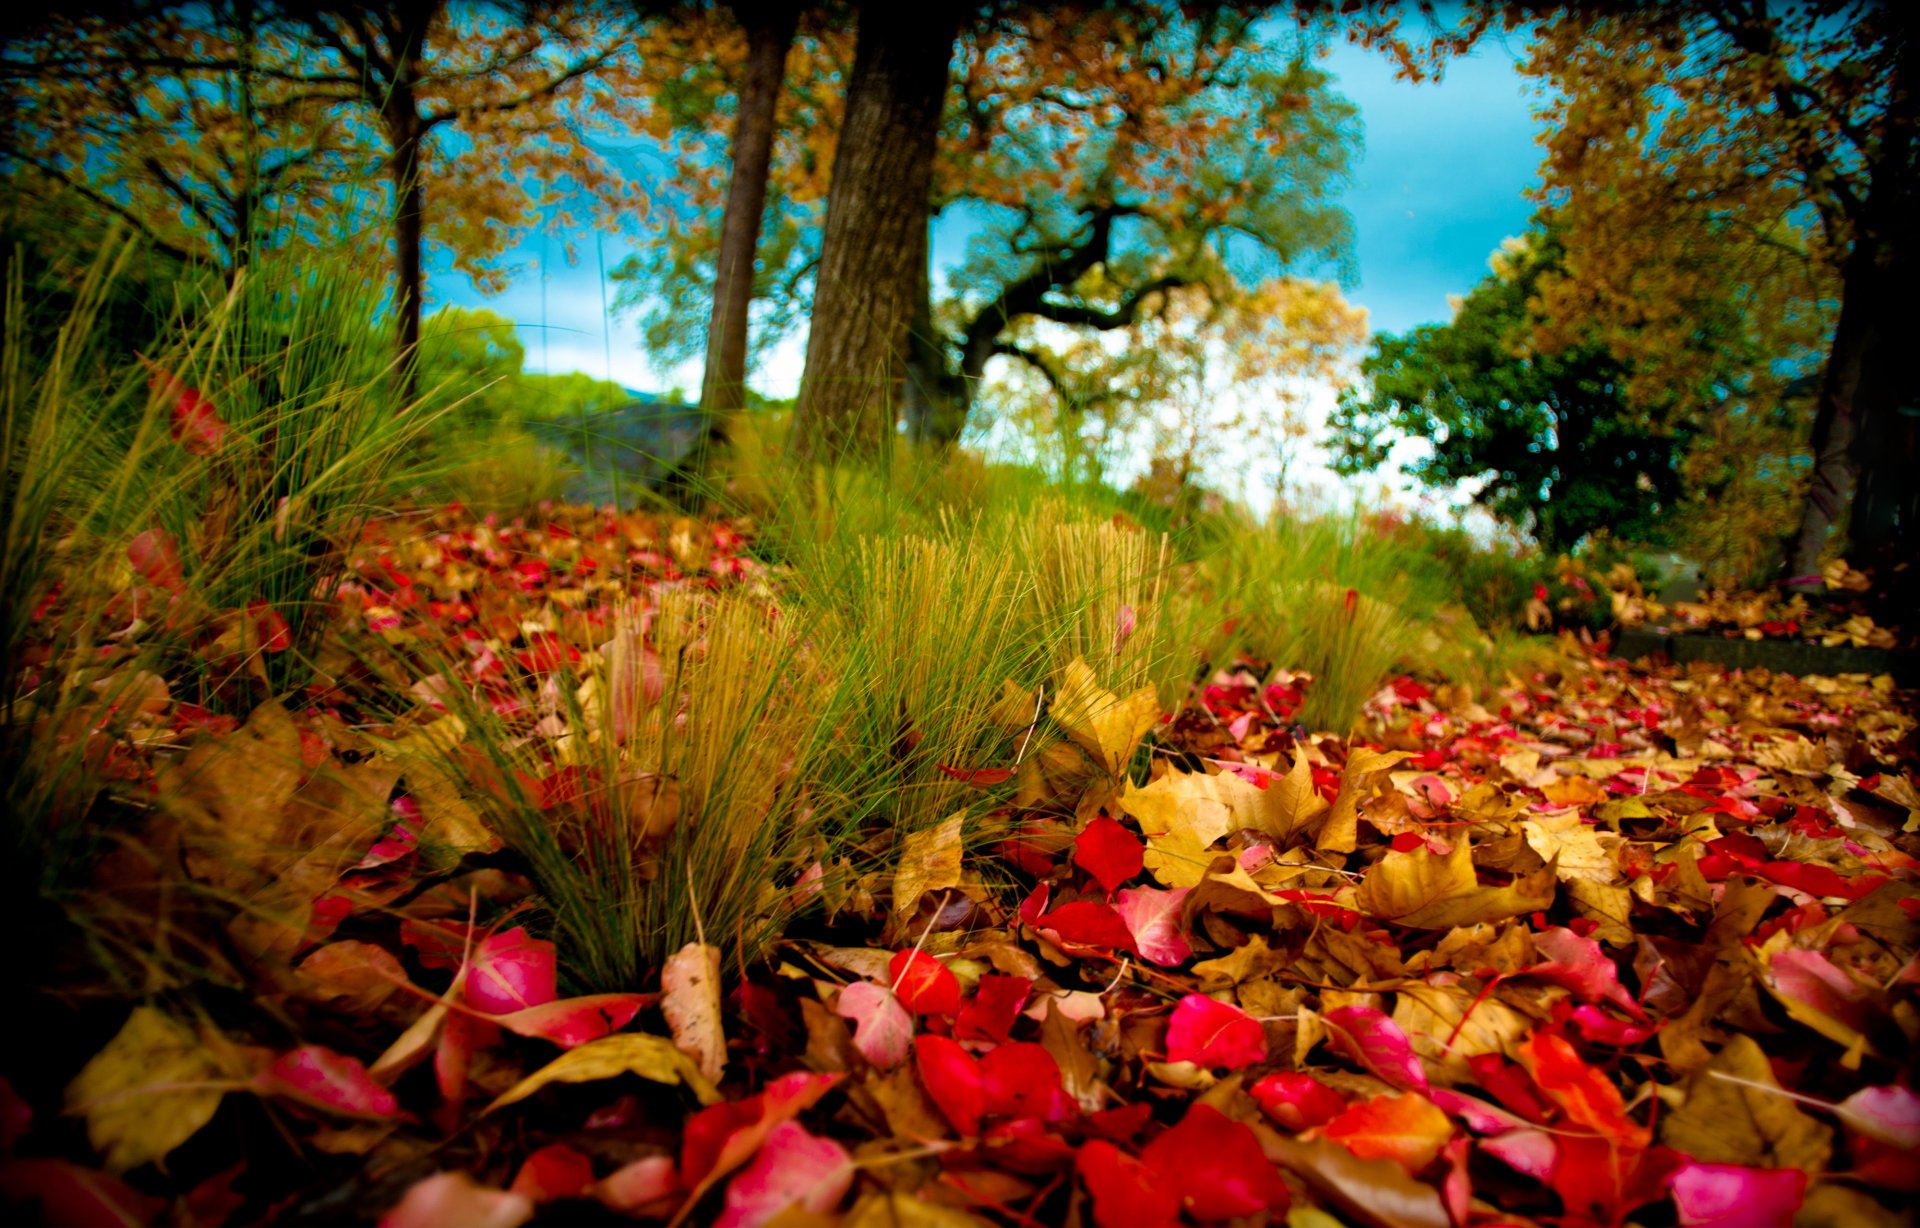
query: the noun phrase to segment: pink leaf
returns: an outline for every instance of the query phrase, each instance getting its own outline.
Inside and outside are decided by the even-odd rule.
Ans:
[[[1855,1132],[1888,1145],[1905,1149],[1920,1149],[1920,1096],[1909,1088],[1898,1086],[1865,1087],[1837,1105],[1837,1116]]]
[[[762,1092],[741,1102],[714,1105],[694,1115],[683,1130],[680,1172],[683,1182],[692,1186],[691,1196],[697,1200],[705,1191],[751,1157],[774,1126],[793,1119],[832,1089],[842,1076],[797,1072],[773,1080]]]
[[[1251,1087],[1250,1094],[1268,1115],[1291,1130],[1299,1131],[1322,1125],[1338,1117],[1347,1106],[1344,1097],[1309,1074],[1302,1072],[1278,1072],[1263,1077]]]
[[[955,1024],[954,1036],[962,1040],[1006,1041],[1031,988],[1031,981],[1024,977],[988,973],[981,977],[972,1000],[964,1003]]]
[[[1804,1200],[1808,1175],[1801,1169],[1760,1169],[1689,1161],[1672,1175],[1670,1190],[1681,1224],[1689,1228],[1790,1228]]]
[[[1076,1105],[1064,1090],[1062,1074],[1055,1058],[1043,1045],[1030,1042],[1007,1042],[988,1052],[980,1061],[986,1113],[1013,1117],[1030,1117],[1053,1123],[1068,1120],[1076,1114]]]
[[[279,1058],[253,1080],[256,1090],[263,1094],[281,1096],[309,1106],[340,1115],[376,1119],[393,1118],[400,1112],[394,1095],[375,1081],[361,1062],[322,1046],[307,1044]]]
[[[939,960],[921,951],[896,952],[889,961],[888,975],[903,1006],[913,1014],[931,1014],[952,1015],[959,1011],[961,1004],[961,990],[958,980],[947,966]]]
[[[1222,1067],[1238,1069],[1266,1059],[1267,1049],[1264,1031],[1259,1022],[1236,1007],[1199,994],[1187,994],[1174,1008],[1167,1035],[1167,1058],[1173,1062],[1187,1061],[1206,1068]]]
[[[962,1137],[978,1136],[981,1116],[986,1112],[986,1097],[980,1063],[951,1038],[928,1034],[914,1038],[916,1066],[921,1082],[929,1097]]]
[[[1143,1150],[1141,1159],[1182,1195],[1181,1201],[1191,1217],[1199,1222],[1215,1222],[1266,1211],[1284,1212],[1290,1200],[1284,1183],[1251,1130],[1207,1105],[1195,1104],[1178,1125],[1159,1136]]]
[[[905,1059],[913,1032],[912,1017],[888,988],[860,980],[841,989],[835,1009],[837,1014],[855,1023],[854,1047],[874,1066],[881,1069],[892,1069]]]
[[[149,529],[138,534],[128,543],[127,556],[136,574],[151,585],[177,593],[184,589],[184,576],[175,541],[168,532],[158,529]]]
[[[611,1210],[635,1217],[665,1218],[684,1191],[675,1162],[672,1157],[655,1155],[642,1158],[628,1163],[589,1187],[587,1193]]]
[[[1519,1173],[1544,1183],[1552,1178],[1559,1153],[1553,1136],[1540,1130],[1527,1128],[1509,1131],[1480,1141],[1480,1150],[1502,1161]]]
[[[515,1228],[533,1217],[534,1202],[523,1194],[479,1186],[462,1172],[438,1172],[414,1184],[395,1207],[379,1220],[379,1228],[445,1228],[450,1225],[459,1225],[463,1228]]]
[[[1074,840],[1073,863],[1094,878],[1109,895],[1119,886],[1140,873],[1144,866],[1144,843],[1116,820],[1103,814],[1093,818]]]
[[[1328,1025],[1332,1044],[1379,1078],[1402,1090],[1428,1091],[1430,1084],[1423,1066],[1413,1051],[1406,1035],[1391,1019],[1375,1008],[1360,1006],[1345,1006],[1326,1012],[1323,1017]]]
[[[1159,966],[1176,966],[1191,957],[1191,949],[1180,927],[1181,909],[1192,888],[1166,890],[1150,887],[1134,887],[1120,890],[1116,897],[1115,910],[1129,928],[1142,958]]]
[[[1082,1145],[1076,1158],[1076,1169],[1093,1199],[1094,1221],[1103,1228],[1130,1228],[1178,1223],[1180,1208],[1179,1194],[1156,1171],[1104,1139],[1094,1139]]]
[[[491,1014],[504,1014],[549,1004],[557,998],[555,949],[552,943],[529,936],[523,928],[518,927],[488,936],[477,945],[465,987],[466,1001],[475,1009]]]
[[[753,1162],[735,1177],[727,1189],[723,1211],[715,1222],[716,1228],[758,1228],[793,1206],[821,1216],[831,1212],[851,1187],[855,1173],[852,1158],[838,1142],[811,1134],[798,1124],[788,1120],[771,1129]]]
[[[1565,927],[1548,927],[1534,932],[1533,946],[1548,959],[1525,970],[1526,974],[1541,977],[1567,988],[1584,1001],[1608,1001],[1618,1006],[1638,1021],[1647,1019],[1642,1009],[1618,979],[1618,968],[1594,939],[1580,937]]]
[[[1783,1000],[1800,1003],[1841,1022],[1856,1031],[1869,1033],[1874,1030],[1876,1017],[1865,988],[1852,977],[1817,951],[1789,948],[1774,955],[1767,967],[1768,977]]]
[[[654,995],[634,994],[601,994],[559,1000],[507,1014],[491,1016],[488,1021],[520,1035],[548,1040],[563,1048],[570,1049],[605,1036],[625,1026],[642,1009],[654,1000]]]
[[[1077,948],[1137,953],[1133,936],[1125,921],[1107,904],[1097,901],[1076,901],[1059,906],[1038,918],[1035,927],[1049,940],[1071,953]]]

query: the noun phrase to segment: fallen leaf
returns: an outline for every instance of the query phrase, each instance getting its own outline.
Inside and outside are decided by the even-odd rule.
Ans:
[[[1394,1095],[1373,1097],[1348,1107],[1322,1128],[1322,1135],[1342,1145],[1362,1159],[1390,1159],[1402,1165],[1410,1173],[1416,1173],[1432,1162],[1452,1135],[1453,1127],[1445,1114],[1417,1092]]]
[[[718,1083],[725,1069],[726,1051],[720,999],[721,953],[718,947],[697,942],[688,944],[666,960],[662,970],[661,1006],[677,1047],[695,1061],[703,1077],[710,1083]]]
[[[1264,1060],[1267,1055],[1265,1035],[1260,1023],[1238,1008],[1200,994],[1187,994],[1176,1004],[1167,1031],[1167,1059],[1172,1062],[1190,1062],[1202,1068],[1224,1067],[1234,1070]]]
[[[962,855],[961,832],[966,813],[962,810],[935,826],[909,832],[902,839],[899,863],[894,877],[892,897],[893,915],[898,925],[912,916],[925,893],[957,888],[962,881]]]
[[[1321,1017],[1328,1031],[1330,1043],[1378,1077],[1398,1089],[1424,1092],[1429,1089],[1428,1077],[1406,1034],[1393,1020],[1377,1009],[1363,1006],[1345,1006],[1322,1012]]]
[[[593,1082],[629,1073],[667,1086],[685,1083],[705,1105],[716,1103],[720,1096],[692,1060],[667,1038],[641,1033],[622,1033],[576,1046],[520,1081],[486,1108],[488,1113],[521,1100],[554,1082],[576,1083]]]
[[[833,1210],[851,1187],[855,1171],[851,1156],[837,1142],[811,1134],[791,1120],[778,1123],[768,1132],[753,1161],[730,1181],[721,1214],[714,1220],[715,1228],[758,1228],[793,1207],[819,1215]]]
[[[1702,1163],[1764,1168],[1799,1168],[1811,1173],[1823,1172],[1832,1153],[1832,1129],[1802,1111],[1776,1084],[1770,1064],[1758,1043],[1745,1034],[1733,1033],[1721,1051],[1689,1081],[1684,1104],[1661,1117],[1661,1140]]]
[[[1408,852],[1390,851],[1366,873],[1356,892],[1356,905],[1363,913],[1412,928],[1445,929],[1545,910],[1553,904],[1554,878],[1550,868],[1518,879],[1506,886],[1480,886],[1472,863],[1470,840],[1463,835],[1446,855],[1436,855],[1423,848]]]
[[[1343,769],[1338,791],[1317,836],[1316,846],[1320,851],[1352,853],[1357,846],[1359,804],[1364,794],[1373,788],[1383,772],[1388,771],[1408,757],[1405,752],[1389,752],[1360,747],[1350,750]]]
[[[110,1172],[120,1174],[150,1161],[158,1163],[212,1119],[224,1093],[220,1086],[210,1086],[222,1075],[218,1064],[197,1033],[150,1006],[137,1006],[112,1040],[89,1060],[65,1090],[66,1110],[86,1118],[88,1139]]]
[[[1807,1191],[1808,1174],[1796,1168],[1761,1169],[1693,1161],[1684,1165],[1672,1175],[1670,1190],[1681,1224],[1686,1228],[1792,1228]]]
[[[1076,865],[1095,879],[1108,894],[1142,871],[1144,848],[1140,840],[1114,819],[1102,814],[1092,819],[1075,839],[1073,858]]]
[[[279,1058],[254,1079],[254,1088],[262,1094],[282,1097],[337,1115],[374,1119],[397,1117],[399,1105],[392,1093],[377,1083],[359,1061],[323,1046],[307,1044]]]
[[[888,988],[860,980],[842,988],[834,1008],[835,1012],[855,1025],[854,1046],[869,1063],[882,1070],[891,1069],[905,1060],[913,1033],[913,1018]]]
[[[1123,699],[1100,686],[1091,668],[1078,657],[1065,668],[1049,712],[1074,742],[1087,752],[1112,777],[1121,777],[1140,741],[1161,716],[1156,688],[1146,686]]]
[[[1119,890],[1113,908],[1125,923],[1142,958],[1157,965],[1170,968],[1185,962],[1193,954],[1181,927],[1181,909],[1191,889],[1162,890],[1149,887],[1136,887]]]
[[[534,1201],[522,1194],[480,1186],[463,1172],[437,1172],[411,1186],[398,1204],[379,1220],[379,1228],[446,1228],[452,1224],[464,1228],[516,1228],[534,1216]]]

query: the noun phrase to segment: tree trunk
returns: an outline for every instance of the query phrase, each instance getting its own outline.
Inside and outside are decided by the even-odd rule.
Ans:
[[[737,101],[728,196],[722,226],[700,404],[706,423],[706,447],[725,443],[729,415],[745,407],[749,312],[753,294],[756,252],[765,204],[775,128],[776,110],[787,56],[796,31],[798,9],[786,0],[738,0],[732,7],[747,36],[747,62]]]
[[[1833,527],[1851,505],[1857,477],[1856,439],[1864,410],[1873,410],[1874,389],[1862,387],[1872,352],[1880,343],[1874,282],[1878,280],[1870,249],[1862,242],[1849,259],[1843,275],[1840,313],[1821,380],[1819,403],[1810,438],[1814,469],[1788,561],[1788,587],[1805,591],[1820,591],[1820,557]],[[1868,392],[1868,401],[1861,401],[1861,392]]]
[[[413,404],[418,394],[418,365],[423,293],[424,191],[422,177],[426,122],[420,111],[416,89],[424,59],[427,34],[439,0],[414,0],[393,9],[393,19],[398,22],[391,48],[394,76],[380,107],[390,146],[390,173],[394,190],[394,234],[396,250],[395,310],[401,405]]]
[[[903,7],[888,0],[868,0],[860,6],[858,41],[832,179],[805,364],[795,424],[794,447],[801,458],[834,461],[846,456],[879,457],[891,433],[920,269],[925,260],[932,163],[960,10],[949,0]]]

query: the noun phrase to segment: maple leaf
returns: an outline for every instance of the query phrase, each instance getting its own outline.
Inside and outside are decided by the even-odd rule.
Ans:
[[[1358,807],[1364,793],[1371,790],[1382,774],[1406,758],[1406,752],[1389,752],[1360,747],[1351,749],[1343,767],[1338,790],[1316,839],[1316,847],[1323,851],[1352,853],[1357,847]],[[1295,772],[1300,768],[1296,759]]]
[[[1544,910],[1552,905],[1555,879],[1550,867],[1500,887],[1480,886],[1471,859],[1471,842],[1464,834],[1444,857],[1422,849],[1410,852],[1390,851],[1365,874],[1357,890],[1355,904],[1366,914],[1412,928],[1446,929]]]
[[[1049,711],[1076,744],[1086,751],[1110,777],[1122,777],[1141,739],[1158,721],[1161,716],[1156,689],[1146,686],[1123,699],[1100,686],[1094,673],[1083,659],[1077,658],[1065,667]]]

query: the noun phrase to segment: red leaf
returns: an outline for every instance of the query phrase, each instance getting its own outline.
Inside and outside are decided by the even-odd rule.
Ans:
[[[957,769],[946,765],[936,765],[938,770],[949,777],[979,788],[989,788],[1003,783],[1014,776],[1014,769],[1004,768]]]
[[[1323,1017],[1328,1025],[1332,1045],[1377,1076],[1396,1088],[1426,1093],[1430,1085],[1424,1068],[1405,1034],[1391,1019],[1375,1008],[1360,1006],[1345,1006],[1326,1012]]]
[[[1097,901],[1078,901],[1061,905],[1038,918],[1035,928],[1064,948],[1086,948],[1125,951],[1138,954],[1133,935],[1126,923],[1110,905]]]
[[[1180,1123],[1157,1138],[1143,1150],[1141,1159],[1181,1195],[1181,1202],[1191,1217],[1205,1223],[1267,1211],[1284,1212],[1289,1202],[1286,1186],[1250,1129],[1206,1105],[1195,1104]]]
[[[509,1187],[510,1192],[523,1195],[536,1203],[582,1196],[594,1181],[592,1161],[588,1156],[563,1143],[554,1143],[540,1148],[529,1154]]]
[[[520,1035],[548,1040],[566,1050],[610,1034],[625,1026],[642,1009],[654,1000],[653,995],[631,994],[603,994],[558,1000],[524,1010],[490,1017],[488,1021]]]
[[[1594,939],[1580,937],[1565,927],[1550,927],[1534,931],[1533,946],[1549,959],[1524,970],[1526,974],[1541,977],[1567,988],[1584,1001],[1608,1001],[1618,1006],[1636,1019],[1645,1021],[1645,1013],[1618,979],[1618,968]]]
[[[254,1079],[255,1088],[263,1094],[282,1096],[334,1114],[385,1120],[399,1115],[398,1103],[392,1093],[375,1082],[362,1063],[323,1046],[307,1044],[279,1058]]]
[[[794,1206],[819,1216],[831,1212],[852,1185],[855,1173],[852,1158],[838,1142],[813,1135],[793,1121],[783,1121],[770,1130],[752,1163],[738,1174],[728,1186],[723,1210],[714,1223],[716,1228],[758,1228]]]
[[[184,575],[174,538],[162,529],[149,529],[138,534],[128,544],[127,555],[137,575],[156,587],[177,593],[184,589]]]
[[[172,397],[170,436],[192,455],[204,456],[216,452],[222,444],[226,428],[211,401],[167,372],[156,370],[149,382],[149,387],[164,397]]]
[[[980,1120],[987,1108],[981,1064],[951,1038],[934,1035],[922,1035],[914,1039],[916,1066],[920,1079],[930,1098],[962,1137],[978,1136]]]
[[[1055,1058],[1043,1045],[1029,1042],[1007,1042],[986,1053],[980,1061],[986,1113],[1018,1118],[1031,1117],[1054,1123],[1072,1119],[1077,1107],[1064,1090],[1062,1074]]]
[[[283,652],[291,646],[291,632],[286,620],[267,602],[260,600],[247,602],[246,611],[252,624],[253,632],[263,652],[270,653]]]
[[[889,962],[889,976],[901,1004],[913,1014],[955,1014],[961,1007],[961,990],[957,977],[939,960],[921,951],[902,951],[894,954]]]
[[[466,1001],[475,1009],[491,1014],[504,1014],[553,1002],[557,998],[555,948],[550,942],[533,938],[520,927],[488,936],[477,945],[465,986]]]
[[[1031,989],[1031,981],[1024,977],[988,973],[981,977],[972,1000],[964,1004],[957,1018],[954,1030],[955,1038],[965,1040],[1005,1041]]]
[[[1142,958],[1160,966],[1177,966],[1193,954],[1179,924],[1182,907],[1192,888],[1165,890],[1149,887],[1133,887],[1117,892],[1114,908],[1128,926]]]
[[[1609,1141],[1637,1151],[1648,1147],[1650,1132],[1627,1117],[1623,1098],[1617,1088],[1599,1071],[1586,1063],[1566,1038],[1544,1028],[1532,1034],[1517,1047],[1517,1054],[1538,1088],[1572,1122],[1595,1132]]]
[[[1078,867],[1094,878],[1109,895],[1119,886],[1140,873],[1144,867],[1144,843],[1115,820],[1103,814],[1093,818],[1074,840],[1073,860]]]
[[[1075,1153],[1073,1148],[1048,1130],[1046,1123],[1036,1118],[1029,1117],[1007,1121],[988,1129],[981,1141],[981,1150],[992,1157],[997,1164],[1012,1171],[1036,1175],[1051,1174],[1072,1161]]]
[[[1762,1169],[1689,1161],[1672,1175],[1670,1191],[1684,1228],[1790,1228],[1803,1203],[1808,1175],[1800,1169]]]
[[[1205,1068],[1223,1067],[1238,1069],[1266,1059],[1267,1051],[1264,1030],[1259,1022],[1236,1007],[1199,994],[1187,994],[1174,1008],[1167,1035],[1167,1057],[1172,1062],[1188,1061]]]
[[[628,1163],[594,1184],[587,1192],[605,1206],[617,1212],[635,1217],[665,1218],[684,1192],[676,1163],[671,1157],[657,1155],[645,1157]]]
[[[1095,1224],[1110,1228],[1174,1224],[1179,1220],[1180,1204],[1178,1195],[1158,1172],[1106,1140],[1095,1139],[1083,1144],[1076,1157],[1076,1168],[1093,1201]]]
[[[1251,1087],[1250,1094],[1268,1115],[1291,1130],[1300,1131],[1324,1124],[1334,1119],[1346,1108],[1346,1101],[1340,1094],[1309,1074],[1302,1072],[1277,1072],[1263,1077]]]
[[[534,1212],[534,1203],[523,1194],[478,1186],[463,1172],[438,1172],[414,1184],[395,1207],[379,1220],[379,1228],[444,1228],[448,1225],[459,1225],[463,1228],[514,1228],[530,1219]]]
[[[35,1202],[42,1208],[44,1222],[81,1228],[135,1228],[158,1221],[167,1203],[135,1190],[110,1174],[57,1160],[33,1158],[10,1158],[0,1164],[0,1192],[9,1203]]]

